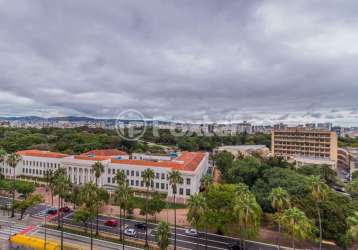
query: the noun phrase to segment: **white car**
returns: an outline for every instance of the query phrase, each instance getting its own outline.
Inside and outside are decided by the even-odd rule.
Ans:
[[[128,228],[124,230],[124,234],[131,237],[136,237],[136,233],[137,234],[135,230],[136,229],[130,228]]]
[[[185,234],[191,236],[198,236],[198,233],[196,229],[190,228],[185,230]]]

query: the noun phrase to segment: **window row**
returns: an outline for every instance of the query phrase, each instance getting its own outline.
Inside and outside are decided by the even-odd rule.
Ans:
[[[59,168],[60,166],[60,164],[59,163],[55,163],[43,162],[33,161],[23,160],[23,164],[24,166],[28,166],[45,167],[50,168],[54,167],[55,168]]]
[[[26,168],[22,168],[22,173],[25,174],[33,174],[40,175],[44,174],[45,175],[47,171],[44,170],[44,171],[37,169]]]
[[[127,176],[130,176],[143,177],[143,171],[126,170],[125,172]],[[168,180],[169,176],[164,173],[155,173],[155,178],[157,179],[166,180],[164,179]],[[108,168],[108,173],[109,175],[112,174],[114,175],[120,171],[118,168],[117,171],[114,169]],[[187,185],[191,185],[191,180],[190,178],[186,178],[186,183]],[[182,184],[183,184],[183,182],[179,183]]]

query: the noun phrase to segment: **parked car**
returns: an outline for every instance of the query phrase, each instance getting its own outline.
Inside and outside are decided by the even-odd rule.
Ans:
[[[56,215],[58,212],[56,208],[51,208],[49,209],[48,209],[46,213],[49,215]]]
[[[109,219],[111,220],[108,220],[104,223],[105,225],[110,227],[114,227],[118,226],[118,224],[117,220],[113,219]]]
[[[230,243],[232,244],[228,244],[228,249],[231,250],[240,250],[241,249],[239,244],[237,243]]]
[[[137,232],[136,231],[136,230],[132,228],[128,228],[124,230],[124,234],[127,236],[134,237],[136,237]]]
[[[134,226],[136,227],[134,228],[141,229],[145,230],[147,227],[146,223],[141,222],[137,222],[137,224],[136,222]]]
[[[25,194],[21,194],[17,197],[20,199],[26,199],[26,195]]]
[[[71,212],[71,209],[70,208],[66,206],[66,207],[59,208],[61,209],[59,211],[63,213],[67,213]]]
[[[191,236],[198,236],[198,233],[196,229],[190,228],[185,230],[185,234]]]

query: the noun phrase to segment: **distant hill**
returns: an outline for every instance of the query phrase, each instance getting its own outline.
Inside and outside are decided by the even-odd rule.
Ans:
[[[0,121],[14,121],[35,122],[39,122],[43,121],[52,122],[64,121],[75,122],[100,122],[102,121],[108,123],[115,123],[117,119],[105,119],[95,118],[80,116],[75,116],[55,117],[46,118],[35,116],[25,116],[21,117],[0,117]],[[163,124],[168,122],[159,121],[148,119],[144,120],[150,124],[156,122]],[[127,123],[136,120],[132,120],[128,119],[129,120],[121,120],[122,122]]]

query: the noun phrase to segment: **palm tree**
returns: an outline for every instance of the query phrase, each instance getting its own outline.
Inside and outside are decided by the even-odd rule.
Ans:
[[[126,183],[127,179],[127,177],[124,170],[119,170],[116,174],[115,178],[118,186],[124,185]]]
[[[347,219],[347,223],[348,227],[347,235],[354,240],[357,240],[358,238],[358,213],[356,210],[353,215],[348,217]]]
[[[169,224],[163,221],[161,221],[156,228],[155,238],[160,249],[161,250],[166,250],[168,247],[170,243],[170,229]]]
[[[22,158],[19,154],[15,153],[11,153],[13,154],[8,155],[6,159],[6,164],[12,168],[13,170],[13,178],[12,195],[12,208],[11,217],[14,217],[15,215],[14,205],[15,201],[16,183],[16,168],[18,164],[21,160]]]
[[[282,215],[282,223],[285,229],[291,234],[292,244],[292,248],[295,249],[295,239],[298,238],[304,240],[312,236],[314,229],[314,227],[310,221],[306,216],[304,212],[299,209],[295,207],[293,207],[285,210]]]
[[[207,197],[209,189],[209,188],[212,184],[213,183],[213,179],[212,175],[208,174],[205,174],[201,179],[201,187],[204,192],[205,196],[205,200],[207,201]],[[209,221],[205,220],[205,249],[207,249],[208,241],[208,222]],[[206,212],[205,210],[205,214],[207,214],[207,206],[205,206]]]
[[[239,190],[235,198],[234,205],[234,211],[238,217],[238,220],[240,229],[240,233],[242,240],[243,244],[242,245],[245,250],[246,247],[245,238],[249,238],[253,236],[257,235],[260,227],[260,223],[262,212],[260,205],[258,204],[254,195],[248,190],[247,186],[243,184],[239,184]],[[245,228],[246,236],[242,232],[242,228]]]
[[[97,188],[98,186],[98,180],[101,176],[104,171],[104,165],[100,162],[96,161],[92,166],[92,170],[94,171],[95,177],[95,182]],[[96,212],[96,236],[98,236],[99,230],[98,217],[99,211],[99,207],[98,210]]]
[[[290,199],[290,197],[287,191],[280,187],[276,188],[273,188],[269,196],[269,200],[271,200],[271,205],[277,212],[278,231],[279,233],[277,241],[278,249],[280,249],[280,244],[281,226],[281,219],[280,221],[281,216],[280,216],[283,210],[286,209],[290,208],[291,204]]]
[[[311,191],[311,195],[315,202],[317,211],[319,226],[319,249],[321,250],[322,248],[322,228],[321,217],[320,206],[321,202],[325,200],[327,195],[329,191],[329,188],[327,184],[322,180],[321,180],[319,176],[311,176],[309,179],[309,186]]]
[[[73,204],[73,208],[75,211],[76,207],[77,207],[81,205],[80,197],[80,193],[81,189],[80,186],[76,185],[71,185],[69,194],[67,198],[68,201]]]
[[[182,174],[178,171],[177,170],[173,170],[169,173],[168,180],[169,178],[169,183],[172,188],[173,195],[174,209],[174,250],[176,250],[176,200],[177,186],[178,184],[183,182]]]
[[[88,182],[82,187],[81,192],[81,199],[83,206],[87,211],[88,213],[88,217],[90,224],[90,249],[92,250],[93,248],[93,220],[96,216],[98,206],[99,202],[96,202],[100,200],[98,187],[94,184],[90,182]]]
[[[64,168],[60,168],[55,171],[54,178],[54,184],[55,189],[54,190],[55,192],[58,196],[58,205],[59,209],[58,220],[58,228],[61,228],[61,250],[63,250],[63,214],[60,210],[60,209],[63,205],[63,201],[64,199],[68,194],[70,190],[70,181],[65,169]]]
[[[48,186],[50,190],[51,194],[51,206],[53,206],[54,193],[55,185],[54,171],[51,169],[49,170],[48,170],[46,174],[46,178],[48,179]]]
[[[151,169],[148,168],[144,170],[142,177],[144,183],[147,189],[146,192],[146,209],[145,214],[146,218],[146,225],[148,225],[148,208],[149,190],[155,177],[155,172]],[[148,247],[148,231],[146,226],[145,243],[145,247]]]
[[[190,196],[190,197],[187,202],[188,207],[188,211],[187,216],[188,220],[191,224],[198,231],[199,229],[206,220],[206,201],[205,197],[201,194],[197,194]],[[197,241],[197,249],[198,247],[198,239]],[[198,238],[198,233],[197,236]]]
[[[116,204],[118,204],[119,205],[121,210],[123,210],[123,215],[122,220],[120,224],[120,231],[121,235],[122,245],[123,250],[124,250],[124,236],[123,232],[125,220],[124,219],[126,215],[126,212],[130,205],[131,201],[133,197],[133,191],[131,187],[129,187],[127,182],[124,182],[124,184],[117,187],[115,194],[115,198]]]
[[[116,174],[115,179],[116,177],[117,187],[117,188],[115,192],[115,200],[116,204],[120,206],[120,239],[122,242],[123,237],[122,236],[122,199],[123,195],[122,194],[123,186],[126,185],[127,185],[127,177],[124,171],[125,170],[119,170]]]

